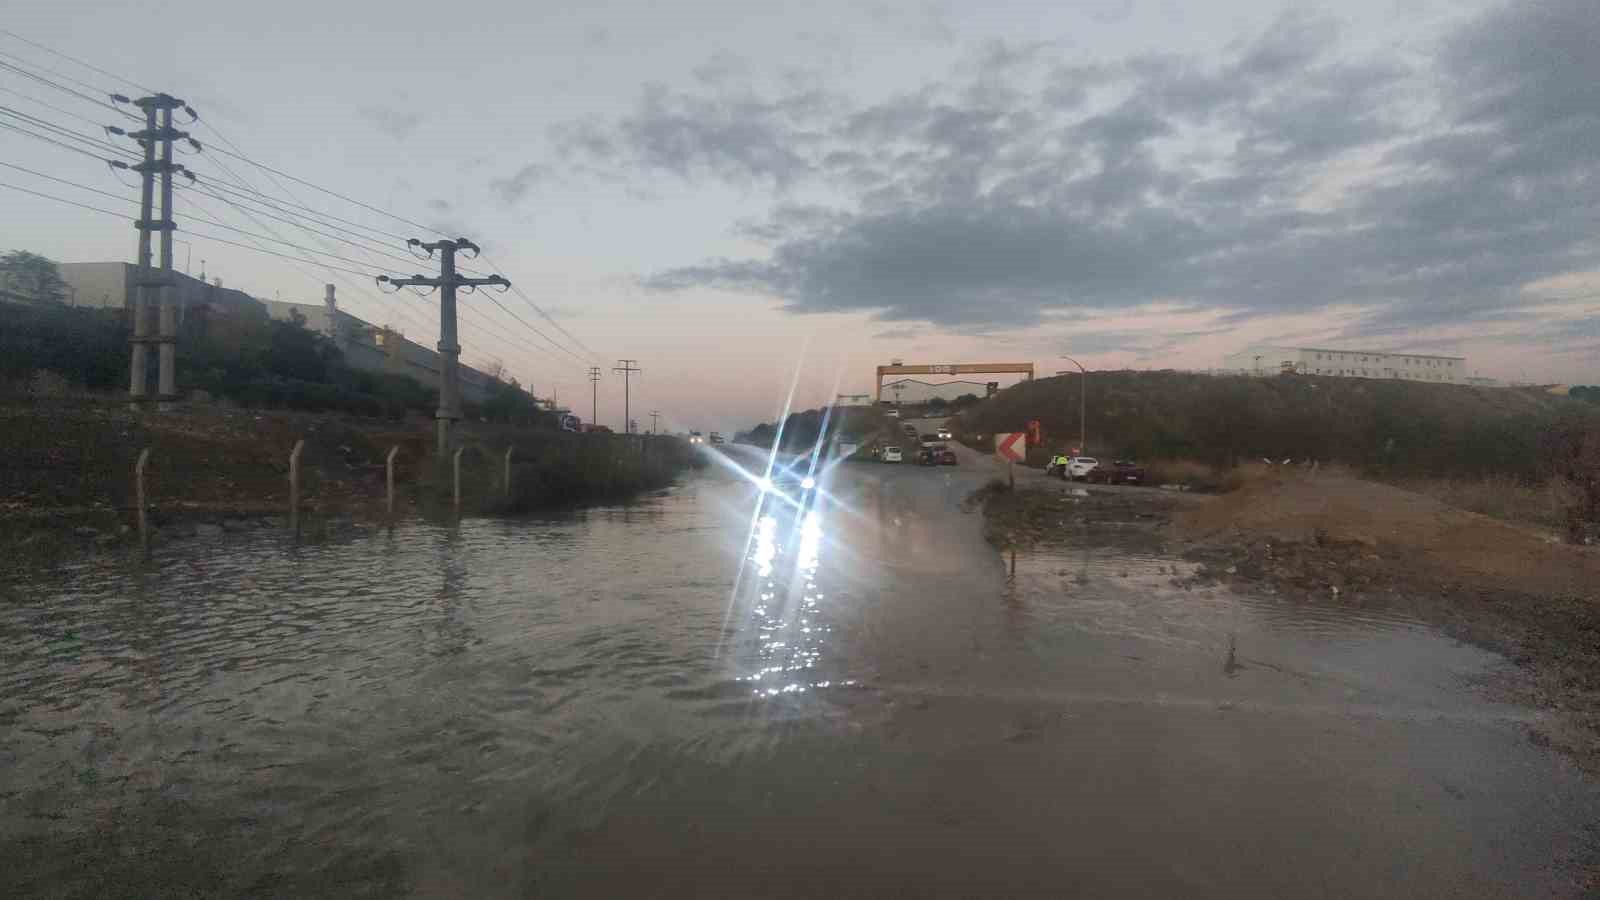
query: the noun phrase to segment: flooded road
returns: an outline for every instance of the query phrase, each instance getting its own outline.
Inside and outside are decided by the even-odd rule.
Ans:
[[[1505,662],[1384,609],[1308,604],[1183,586],[1188,565],[1136,540],[1091,535],[1068,553],[1000,557],[960,501],[990,474],[972,463],[955,469],[843,466],[805,510],[765,502],[750,482],[715,469],[637,504],[538,519],[351,530],[303,548],[261,531],[168,548],[146,572],[86,565],[50,583],[10,589],[0,609],[0,893],[10,896],[861,896],[1557,896],[1577,893],[1573,871],[1600,803],[1595,787],[1526,737],[1536,713],[1492,699]]]

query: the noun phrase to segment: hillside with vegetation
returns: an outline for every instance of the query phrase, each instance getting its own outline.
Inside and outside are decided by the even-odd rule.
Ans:
[[[792,413],[781,423],[781,450],[788,452],[808,452],[822,440],[846,440],[863,441],[881,432],[887,421],[881,409],[870,407],[834,407],[808,410]],[[734,441],[770,449],[779,438],[779,423],[762,423],[747,431],[736,433]]]
[[[1367,379],[1322,378],[1313,376],[1221,377],[1171,372],[1092,371],[1087,378],[1087,455],[1147,459],[1190,459],[1224,467],[1259,458],[1338,462],[1399,475],[1510,476],[1535,480],[1547,474],[1551,438],[1564,423],[1580,432],[1600,428],[1600,405],[1534,388],[1487,388]],[[1047,448],[1077,445],[1082,377],[1076,374],[1037,379],[1011,387],[957,415],[956,429],[970,435],[1023,430],[1031,419],[1040,421]]]

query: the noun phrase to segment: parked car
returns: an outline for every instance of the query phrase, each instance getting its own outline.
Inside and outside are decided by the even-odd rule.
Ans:
[[[938,451],[939,465],[958,465],[959,461],[955,453],[952,449],[945,447]]]
[[[925,446],[918,452],[917,463],[923,466],[933,466],[939,464],[939,452],[936,448],[929,446]]]
[[[1108,466],[1097,466],[1088,473],[1087,481],[1111,484],[1142,484],[1146,478],[1145,469],[1134,461],[1126,460],[1116,460]]]
[[[897,446],[889,446],[884,448],[881,459],[885,463],[899,463],[903,461],[903,456],[901,448]]]
[[[1087,479],[1090,473],[1096,469],[1099,464],[1097,459],[1088,457],[1072,457],[1067,464],[1059,470],[1062,478],[1066,480],[1074,480]]]

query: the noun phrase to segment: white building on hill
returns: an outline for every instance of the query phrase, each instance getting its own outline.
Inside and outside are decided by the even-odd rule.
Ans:
[[[1442,356],[1381,351],[1316,348],[1291,348],[1255,345],[1224,357],[1224,370],[1243,374],[1268,375],[1287,373],[1343,377],[1395,379],[1460,384],[1468,382],[1464,357]]]

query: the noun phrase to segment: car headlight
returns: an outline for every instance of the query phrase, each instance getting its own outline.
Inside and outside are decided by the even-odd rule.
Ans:
[[[810,490],[816,487],[816,483],[813,477],[807,476],[801,482],[801,488],[804,490]]]

